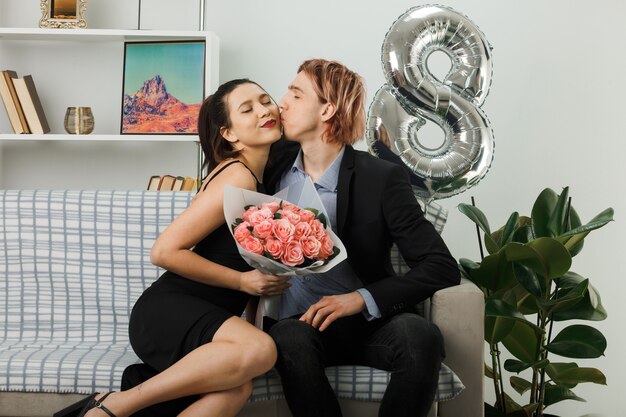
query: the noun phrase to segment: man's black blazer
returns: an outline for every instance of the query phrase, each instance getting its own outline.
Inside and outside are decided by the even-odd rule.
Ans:
[[[460,274],[457,264],[443,241],[430,222],[426,219],[412,191],[408,176],[401,166],[377,158],[365,152],[355,150],[350,146],[346,146],[338,177],[337,200],[337,234],[347,249],[347,260],[376,302],[384,318],[409,309],[419,302],[433,295],[435,291],[460,283]],[[300,148],[297,143],[282,139],[273,145],[264,176],[264,182],[268,193],[273,194],[284,171],[292,165]],[[390,250],[393,243],[397,245],[410,270],[404,275],[396,275],[391,264]]]

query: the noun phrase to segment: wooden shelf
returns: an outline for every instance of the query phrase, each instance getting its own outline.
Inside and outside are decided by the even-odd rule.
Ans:
[[[69,134],[46,134],[42,135],[36,134],[0,134],[0,142],[10,141],[13,142],[52,141],[69,141],[92,142],[104,142],[108,141],[131,142],[199,142],[198,135],[128,135],[106,134],[73,135]]]

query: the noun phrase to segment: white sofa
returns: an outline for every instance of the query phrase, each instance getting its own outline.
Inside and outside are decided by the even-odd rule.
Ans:
[[[110,191],[0,191],[0,344],[0,416],[24,417],[47,416],[93,391],[118,390],[123,368],[139,361],[130,348],[127,335],[128,317],[134,301],[163,271],[149,263],[149,251],[156,236],[189,204],[192,194],[184,192]],[[447,356],[445,362],[454,372],[445,366],[441,373],[438,395],[430,415],[476,417],[483,416],[483,294],[470,282],[436,292],[425,312],[440,328],[444,336]],[[388,379],[388,372],[362,367],[334,367],[327,370],[347,416],[375,416]],[[289,416],[278,377],[274,371],[256,380],[253,395],[240,416]]]

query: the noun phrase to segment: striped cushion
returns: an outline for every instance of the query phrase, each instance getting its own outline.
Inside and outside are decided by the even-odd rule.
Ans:
[[[190,202],[193,194],[185,192],[110,191],[0,191],[0,320],[0,387],[0,391],[19,391],[73,393],[118,390],[122,372],[128,365],[139,362],[128,343],[128,321],[132,306],[143,290],[163,272],[149,262],[149,252],[155,239]],[[339,396],[345,398],[380,400],[389,378],[389,373],[369,368],[348,366],[328,369],[327,373]],[[256,380],[251,400],[282,398],[279,378],[271,372]],[[441,371],[438,400],[453,398],[464,387],[448,368]]]

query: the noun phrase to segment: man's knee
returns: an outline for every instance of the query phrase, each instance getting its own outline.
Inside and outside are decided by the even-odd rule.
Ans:
[[[389,323],[389,330],[393,333],[396,344],[400,350],[410,354],[409,356],[436,359],[445,357],[443,337],[438,327],[422,317],[415,314],[407,313],[398,315],[391,319]]]
[[[286,367],[306,367],[310,364],[315,363],[319,357],[321,349],[321,345],[319,337],[319,332],[309,324],[293,319],[285,319],[274,324],[268,332],[275,342],[278,350],[278,360],[276,366],[277,368]]]
[[[305,348],[311,344],[313,340],[317,338],[317,330],[307,323],[294,319],[285,319],[278,322],[272,326],[268,332],[275,342],[280,352],[281,349],[300,349]]]

